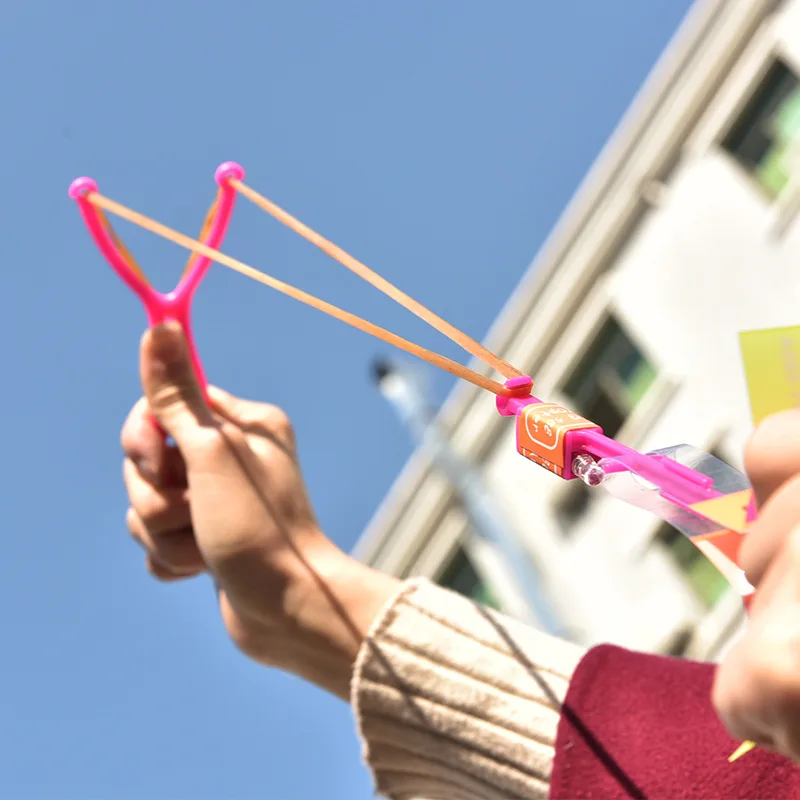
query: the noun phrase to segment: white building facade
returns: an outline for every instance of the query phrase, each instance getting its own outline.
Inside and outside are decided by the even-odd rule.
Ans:
[[[693,9],[490,332],[487,346],[534,377],[536,396],[564,404],[601,425],[607,433],[642,452],[686,442],[712,452],[740,469],[743,446],[752,426],[738,344],[740,330],[800,324],[800,167],[800,34],[800,0],[700,0]],[[460,384],[444,405],[439,420],[457,451],[479,467],[514,535],[520,537],[541,574],[541,587],[570,638],[588,645],[603,641],[646,650],[717,659],[743,621],[740,601],[686,539],[650,515],[576,481],[564,482],[516,454],[513,419],[498,416],[491,395]],[[474,535],[450,487],[420,449],[407,464],[359,543],[358,557],[397,576],[426,575],[518,614],[521,594],[498,551]]]

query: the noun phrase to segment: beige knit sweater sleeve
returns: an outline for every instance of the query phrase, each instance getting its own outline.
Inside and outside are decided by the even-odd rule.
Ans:
[[[560,707],[571,675],[584,652],[578,647],[531,629],[422,579],[405,582],[380,614],[360,652],[353,677],[352,698],[367,762],[375,777],[377,792],[393,800],[492,800],[547,798]]]

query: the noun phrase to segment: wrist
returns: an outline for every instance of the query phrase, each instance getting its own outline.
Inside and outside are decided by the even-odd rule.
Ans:
[[[304,551],[304,557],[287,598],[286,610],[294,633],[291,661],[287,666],[291,671],[344,699],[349,699],[350,683],[356,658],[376,618],[401,585],[399,580],[365,565],[337,548],[321,536],[319,545]]]

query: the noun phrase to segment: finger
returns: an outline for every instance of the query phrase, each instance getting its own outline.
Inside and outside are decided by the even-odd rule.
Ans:
[[[800,757],[800,673],[797,668],[797,652],[800,645],[800,582],[796,579],[800,569],[800,526],[796,526],[785,536],[779,553],[769,566],[753,606],[751,619],[745,635],[725,658],[716,675],[713,693],[713,702],[725,724],[735,736],[772,747],[796,759]]]
[[[131,505],[144,521],[150,531],[157,534],[185,528],[191,525],[191,514],[187,490],[183,488],[158,489],[143,478],[131,460],[125,460],[123,470],[125,483]]]
[[[205,569],[205,563],[198,549],[191,529],[187,528],[164,534],[154,534],[146,525],[133,508],[129,510],[127,516],[127,525],[132,537],[148,552],[156,562],[176,575],[185,575],[196,574]]]
[[[149,552],[145,557],[145,566],[151,576],[162,582],[172,582],[190,579],[197,576],[200,572],[181,574],[176,573],[156,560]]]
[[[121,434],[121,445],[124,453],[137,467],[142,477],[153,485],[169,487],[186,485],[186,476],[185,465],[179,450],[167,444],[165,439],[152,423],[149,406],[145,397],[141,398],[131,410],[123,426]]]
[[[788,480],[800,472],[800,410],[793,409],[772,415],[761,423],[751,437],[746,448],[745,459],[746,470],[754,490],[759,508],[763,506],[776,491]]]
[[[752,693],[752,680],[749,669],[753,644],[747,633],[727,655],[715,673],[712,689],[712,703],[721,721],[732,736],[741,741],[751,741],[762,747],[772,747],[773,740],[768,726],[764,724],[757,697]]]
[[[771,565],[782,551],[788,535],[800,522],[800,473],[783,484],[770,498],[761,511],[758,519],[750,526],[749,533],[745,536],[739,556],[739,564],[745,571],[748,581],[758,589]],[[797,583],[800,587],[800,577]]]
[[[177,323],[172,322],[146,331],[142,341],[140,357],[142,382],[149,407],[157,420],[173,438],[183,453],[184,458],[189,458],[193,446],[204,439],[204,432],[215,429],[213,414],[205,401],[193,369],[186,340],[182,330]]]
[[[294,433],[290,420],[283,410],[274,405],[246,400],[237,397],[217,387],[209,386],[208,392],[215,411],[225,420],[237,426],[246,432],[269,436],[278,441],[285,448],[294,450],[295,440]]]

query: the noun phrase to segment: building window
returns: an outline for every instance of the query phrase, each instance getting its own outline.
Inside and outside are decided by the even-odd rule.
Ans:
[[[656,370],[637,347],[614,318],[610,317],[603,326],[599,334],[590,346],[578,367],[566,383],[564,391],[572,402],[573,410],[602,427],[604,434],[612,438],[617,435],[632,411],[653,383],[656,376]]]
[[[728,582],[716,568],[694,544],[684,535],[667,523],[663,523],[657,531],[654,541],[656,545],[665,548],[669,555],[681,572],[699,600],[708,608],[713,608],[729,587]]]
[[[481,578],[463,547],[459,547],[456,553],[444,570],[437,581],[441,586],[450,589],[486,606],[499,610],[500,607],[489,587]]]
[[[754,178],[770,198],[774,199],[781,193],[791,178],[800,131],[800,79],[785,63],[776,60],[722,143],[722,147]]]
[[[561,492],[555,505],[555,514],[562,528],[564,533],[570,532],[575,524],[583,517],[590,505],[593,491],[598,489],[591,489],[579,479],[573,479]]]
[[[694,632],[692,628],[685,628],[673,636],[664,646],[661,651],[664,655],[676,657],[684,657],[688,649],[692,642],[694,636]]]
[[[656,370],[626,333],[614,317],[609,317],[577,367],[564,386],[564,392],[570,400],[573,410],[600,426],[605,434],[612,438],[617,435],[633,410],[656,379]],[[589,508],[593,491],[576,479],[560,497],[555,510],[556,516],[568,531]]]

